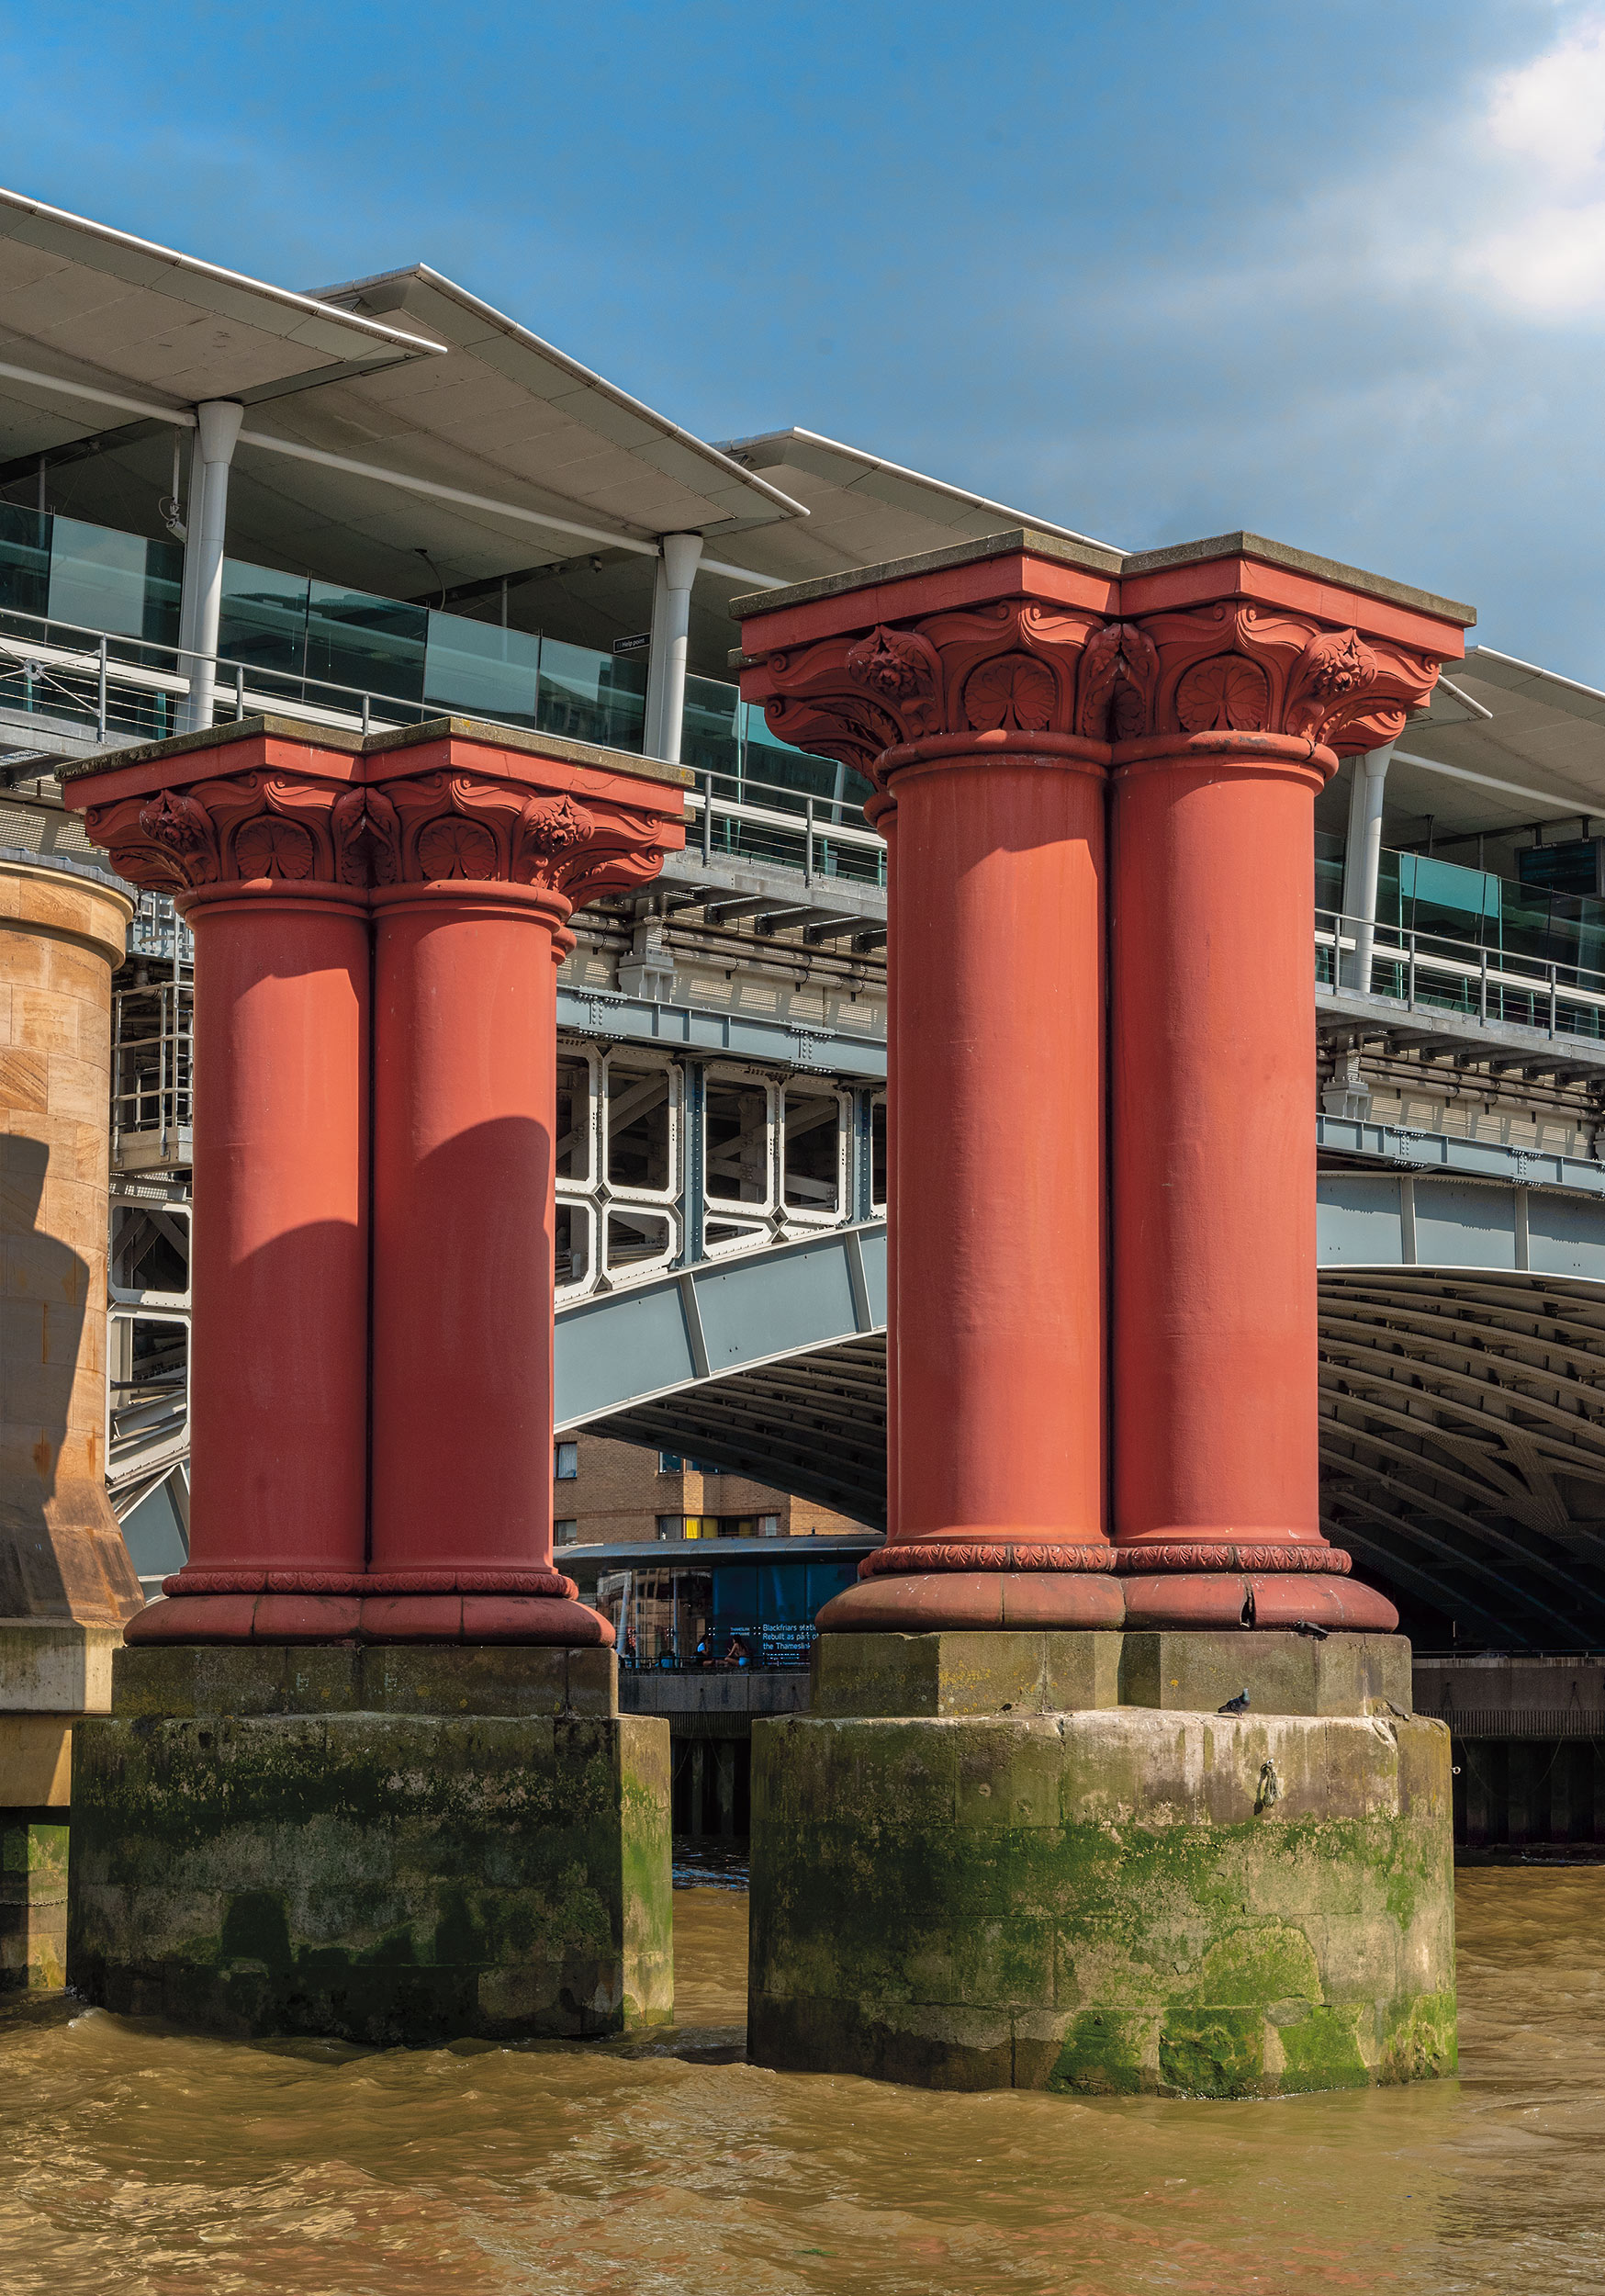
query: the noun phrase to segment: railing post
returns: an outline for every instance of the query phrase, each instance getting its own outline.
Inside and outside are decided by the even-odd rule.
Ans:
[[[1487,952],[1485,946],[1479,952],[1480,962],[1479,978],[1479,1019],[1481,1025],[1487,1026],[1488,1016],[1487,1006],[1488,974]]]
[[[805,799],[804,872],[804,884],[812,885],[814,875],[814,798],[811,793]]]
[[[1409,951],[1407,1007],[1411,1010],[1415,1009],[1417,973],[1417,929],[1412,926],[1409,933]]]
[[[235,692],[235,715],[236,721],[242,719],[245,714],[244,702],[244,669],[242,664],[236,664],[234,685]]]
[[[107,733],[107,673],[108,638],[103,633],[99,639],[97,685],[97,738],[104,745]]]
[[[1550,985],[1548,1035],[1553,1041],[1557,1032],[1557,968],[1554,961],[1550,961],[1548,966]]]
[[[362,694],[362,730],[365,739],[371,731],[371,695],[365,692]]]
[[[701,827],[701,853],[705,864],[711,861],[713,845],[713,774],[711,770],[704,775],[703,794],[703,813]]]

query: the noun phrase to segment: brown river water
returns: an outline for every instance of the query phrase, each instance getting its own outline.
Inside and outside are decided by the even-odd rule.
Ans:
[[[740,2061],[747,1900],[732,1890],[696,1886],[676,1895],[679,2029],[667,2043],[372,2052],[325,2044],[231,2044],[47,1998],[0,2011],[0,2290],[6,2296],[504,2296],[504,2291],[679,2291],[1053,2292],[1053,2296],[1274,2296],[1376,2290],[1524,2296],[1605,2290],[1605,1868],[1514,1868],[1460,1875],[1461,2077],[1430,2087],[1243,2104],[923,2093],[850,2079],[777,2076]]]

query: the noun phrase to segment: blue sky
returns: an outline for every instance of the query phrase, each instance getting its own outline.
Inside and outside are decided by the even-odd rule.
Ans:
[[[1489,643],[1605,686],[1605,0],[1277,0],[850,5],[565,5],[87,6],[0,0],[9,186],[285,285],[309,287],[423,258],[693,430],[719,438],[797,422],[1132,548],[1245,526],[1475,602]]]

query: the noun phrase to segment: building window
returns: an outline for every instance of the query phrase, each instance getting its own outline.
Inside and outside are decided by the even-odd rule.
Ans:
[[[556,1480],[577,1480],[578,1475],[578,1446],[576,1442],[557,1442],[555,1446],[555,1458],[554,1476]]]
[[[660,1514],[657,1518],[657,1536],[659,1540],[679,1540],[683,1535],[683,1519],[680,1515]]]
[[[555,1545],[560,1547],[570,1545],[578,1541],[579,1527],[578,1518],[564,1518],[556,1520],[554,1526]]]
[[[662,1474],[675,1474],[682,1471],[683,1462],[681,1456],[660,1450],[657,1457],[657,1473]]]
[[[777,1537],[780,1536],[781,1527],[780,1515],[776,1514],[768,1514],[759,1517],[759,1536],[765,1537]]]

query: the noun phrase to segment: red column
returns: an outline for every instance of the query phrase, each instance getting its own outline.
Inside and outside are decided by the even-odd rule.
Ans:
[[[871,768],[896,820],[889,854],[889,1089],[891,1096],[888,1541],[819,1619],[830,1630],[1120,1623],[1123,1604],[1106,1533],[1106,1326],[1104,1186],[1105,1008],[1103,894],[1106,746],[1075,730],[1075,671],[1092,617],[1074,610],[1086,576],[1010,554],[967,570],[969,588],[955,597],[948,573],[909,585],[897,622],[809,640],[821,611],[787,613],[750,691],[767,695],[770,723],[788,739],[864,759],[866,733],[883,732]],[[851,617],[851,595],[822,610]]]
[[[554,1567],[552,1529],[556,965],[574,943],[566,923],[574,906],[606,888],[644,883],[657,873],[665,847],[683,842],[679,792],[617,775],[565,773],[537,759],[453,737],[407,761],[412,770],[368,793],[385,858],[372,899],[376,926],[372,1548],[364,1633],[387,1639],[611,1643],[612,1629]]]
[[[1382,1598],[1345,1579],[1319,1523],[1314,985],[1310,887],[1314,796],[1336,761],[1294,741],[1263,740],[1252,752],[1215,736],[1124,760],[1115,775],[1111,848],[1115,1518],[1131,1624],[1241,1625],[1290,1625],[1295,1617],[1392,1631],[1397,1616]]]
[[[551,1566],[555,963],[573,942],[565,920],[597,892],[647,882],[683,837],[678,769],[612,770],[607,755],[567,745],[555,761],[522,739],[432,734],[294,738],[259,726],[202,743],[188,737],[112,760],[73,786],[91,836],[133,883],[178,895],[197,935],[191,1561],[129,1630],[129,1640],[611,1640],[611,1631]],[[380,1014],[372,1032],[378,1109],[370,1176],[367,1103],[375,923]]]
[[[368,935],[365,891],[339,882],[334,816],[345,759],[328,757],[331,779],[309,774],[304,753],[255,737],[219,750],[182,751],[164,765],[186,778],[152,789],[152,766],[115,769],[88,785],[87,829],[132,881],[174,893],[196,936],[190,1562],[164,1585],[172,1600],[147,1609],[126,1630],[129,1642],[327,1639],[355,1629],[365,1559],[366,1469]]]
[[[1114,751],[1111,857],[1114,1527],[1131,1626],[1318,1626],[1393,1631],[1394,1606],[1349,1577],[1350,1559],[1319,1531],[1312,873],[1314,799],[1346,750],[1398,729],[1408,703],[1426,698],[1442,654],[1460,652],[1459,632],[1425,616],[1241,560],[1191,565],[1123,585],[1133,700]]]
[[[1463,645],[1460,609],[1247,536],[1135,557],[1014,534],[866,573],[856,587],[745,601],[743,689],[783,737],[870,771],[897,820],[890,940],[889,1072],[895,1105],[890,1270],[888,1545],[819,1621],[830,1627],[1005,1623],[1107,1624],[1128,1623],[1393,1626],[1392,1606],[1352,1582],[1318,1524],[1311,806],[1337,756],[1391,737]],[[1111,951],[1115,1550],[1104,1544],[1102,769],[1116,772]]]
[[[895,908],[889,927],[896,973],[897,1177],[890,1209],[895,1282],[887,1343],[899,1400],[892,1437],[896,1510],[866,1584],[832,1608],[829,1625],[1118,1623],[1121,1606],[1105,1535],[1103,764],[1040,737],[944,752],[935,741],[888,753],[881,765],[897,808]]]
[[[376,1059],[373,1624],[390,1634],[574,1642],[611,1639],[611,1630],[552,1567],[555,979],[566,900],[526,885],[450,882],[383,887],[376,893]]]

